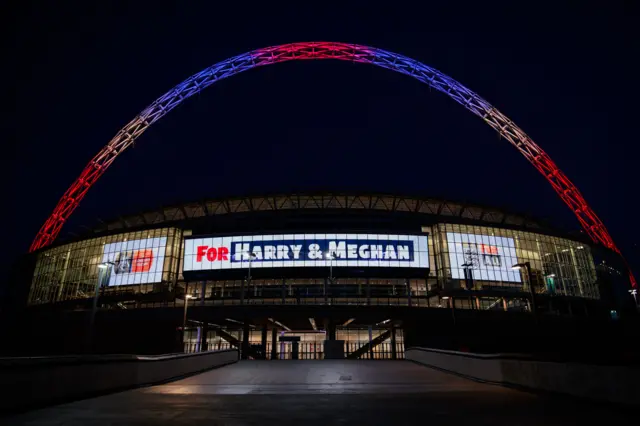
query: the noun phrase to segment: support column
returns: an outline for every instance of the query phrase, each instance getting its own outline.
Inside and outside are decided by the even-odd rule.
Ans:
[[[206,281],[204,280],[202,281],[201,296],[201,306],[203,306],[205,305],[206,287]]]
[[[325,359],[344,359],[345,355],[344,348],[344,341],[340,340],[336,340],[336,326],[334,321],[327,318],[325,318],[324,321],[326,333],[326,339],[324,342],[324,355]]]
[[[411,288],[410,279],[405,279],[405,283],[406,287],[407,295],[408,306],[410,307],[412,306],[411,293]]]
[[[200,351],[203,352],[208,350],[208,341],[207,337],[208,331],[208,323],[205,318],[205,320],[202,324],[200,344]]]
[[[324,328],[326,332],[326,339],[329,340],[336,340],[336,327],[335,322],[327,318],[325,318],[324,321]]]
[[[397,360],[396,336],[396,330],[395,326],[392,326],[391,331],[390,341],[391,343],[391,355],[393,360]]]
[[[373,360],[374,358],[373,352],[372,335],[372,327],[370,324],[368,327],[369,346],[369,359]]]
[[[507,299],[503,297],[502,301],[503,303],[503,308],[505,312],[508,311],[508,304]]]
[[[248,324],[245,319],[245,325],[244,323],[243,329],[241,359],[245,360],[248,359],[249,345],[249,339],[250,329],[249,324]]]
[[[272,329],[272,333],[271,352],[271,359],[273,360],[277,359],[277,330],[274,325]]]
[[[268,359],[267,354],[267,328],[266,323],[265,323],[262,328],[261,340],[262,352],[263,359]]]

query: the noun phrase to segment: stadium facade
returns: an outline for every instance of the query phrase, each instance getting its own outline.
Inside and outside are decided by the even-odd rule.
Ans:
[[[586,238],[562,235],[536,219],[496,209],[434,199],[372,194],[330,194],[326,193],[233,198],[189,203],[131,215],[101,224],[86,235],[35,252],[28,301],[29,308],[73,312],[89,310],[95,294],[101,321],[136,310],[139,315],[164,315],[178,333],[179,350],[238,347],[247,358],[321,358],[335,352],[339,356],[366,358],[402,358],[408,312],[464,312],[468,316],[500,311],[503,315],[592,316],[600,312],[600,288],[594,255],[607,249],[590,245]]]

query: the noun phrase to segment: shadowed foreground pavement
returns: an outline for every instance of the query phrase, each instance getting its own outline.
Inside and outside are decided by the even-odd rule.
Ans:
[[[347,424],[353,425],[444,424],[566,425],[604,421],[608,424],[630,424],[632,418],[615,408],[549,396],[544,397],[491,385],[481,384],[427,368],[407,361],[324,361],[245,361],[164,385],[139,389],[47,408],[0,420],[3,425],[191,425],[195,424],[224,425],[300,424],[305,426],[314,425]]]

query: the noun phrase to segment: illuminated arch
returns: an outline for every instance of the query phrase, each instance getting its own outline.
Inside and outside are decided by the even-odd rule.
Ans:
[[[541,148],[515,124],[486,101],[453,79],[430,67],[407,57],[372,47],[334,42],[301,42],[260,49],[222,61],[188,78],[155,101],[118,132],[115,136],[88,164],[77,179],[62,196],[51,215],[41,228],[31,246],[30,252],[51,244],[59,233],[63,225],[90,188],[114,161],[116,157],[126,149],[150,126],[185,100],[219,80],[256,67],[287,61],[313,59],[334,59],[375,65],[408,75],[447,95],[482,119],[515,147],[546,178],[563,201],[568,205],[592,240],[620,253],[608,231],[573,183],[564,174]],[[631,278],[634,287],[636,282]]]

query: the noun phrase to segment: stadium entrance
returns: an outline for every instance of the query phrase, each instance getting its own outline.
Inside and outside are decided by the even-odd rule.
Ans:
[[[242,359],[292,360],[314,360],[343,358],[350,359],[365,359],[376,360],[404,358],[404,338],[402,329],[391,322],[369,326],[358,325],[336,326],[334,331],[316,328],[301,330],[293,330],[276,320],[272,320],[273,327],[266,326],[260,327],[254,324],[245,325],[239,323],[225,327],[215,324],[209,324],[207,328],[193,320],[184,333],[184,353],[208,350],[238,349]],[[236,321],[228,318],[227,323]],[[315,320],[309,323],[315,326]],[[247,339],[243,338],[247,332]]]

